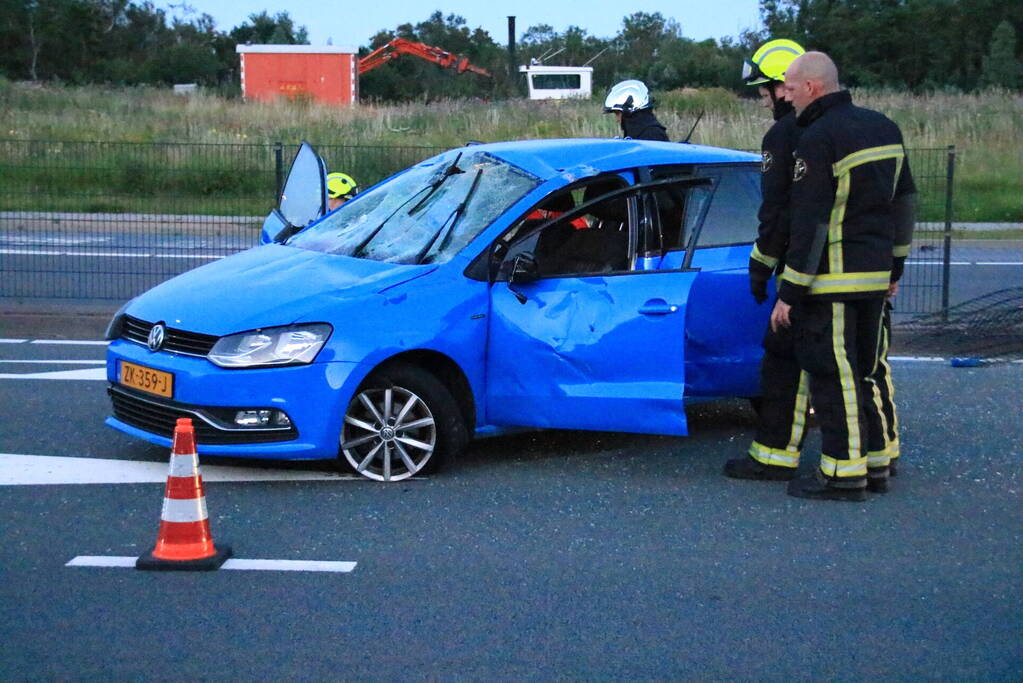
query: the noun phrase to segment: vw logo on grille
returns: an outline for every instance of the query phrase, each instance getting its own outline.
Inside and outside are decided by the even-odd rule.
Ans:
[[[152,327],[148,335],[147,342],[149,349],[154,352],[159,350],[163,344],[165,339],[165,327],[162,323],[158,323]]]

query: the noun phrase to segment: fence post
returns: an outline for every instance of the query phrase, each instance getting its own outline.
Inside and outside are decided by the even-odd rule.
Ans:
[[[953,205],[953,188],[956,150],[954,145],[948,145],[947,150],[947,167],[946,171],[945,208],[944,253],[942,283],[942,320],[947,322],[949,306],[950,272]]]
[[[283,173],[283,147],[281,142],[276,142],[274,145],[275,169],[275,192],[273,206],[277,206],[280,200],[281,195],[283,191],[283,184],[284,180]]]

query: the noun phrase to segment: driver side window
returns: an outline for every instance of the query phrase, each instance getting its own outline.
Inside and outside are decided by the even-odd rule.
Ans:
[[[509,234],[510,245],[502,260],[502,273],[506,274],[510,262],[519,254],[530,253],[537,264],[537,274],[541,277],[551,277],[599,274],[629,270],[632,262],[630,203],[629,195],[620,195],[600,200],[601,196],[625,186],[625,182],[618,176],[590,183],[573,191],[554,196],[525,217]],[[553,218],[559,219],[533,235],[528,233]],[[596,202],[582,210],[577,209],[591,202]]]

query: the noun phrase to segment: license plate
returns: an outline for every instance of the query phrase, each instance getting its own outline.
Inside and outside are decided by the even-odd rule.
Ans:
[[[173,397],[173,374],[153,369],[132,363],[121,361],[119,375],[120,384],[146,392],[169,398]]]

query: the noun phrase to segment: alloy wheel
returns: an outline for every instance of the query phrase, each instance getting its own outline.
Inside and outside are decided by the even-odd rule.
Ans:
[[[398,386],[364,389],[354,397],[347,409],[341,434],[341,452],[351,467],[362,476],[379,481],[401,481],[414,475],[425,467],[434,453],[437,441],[437,432],[434,416],[426,402],[414,392]]]

